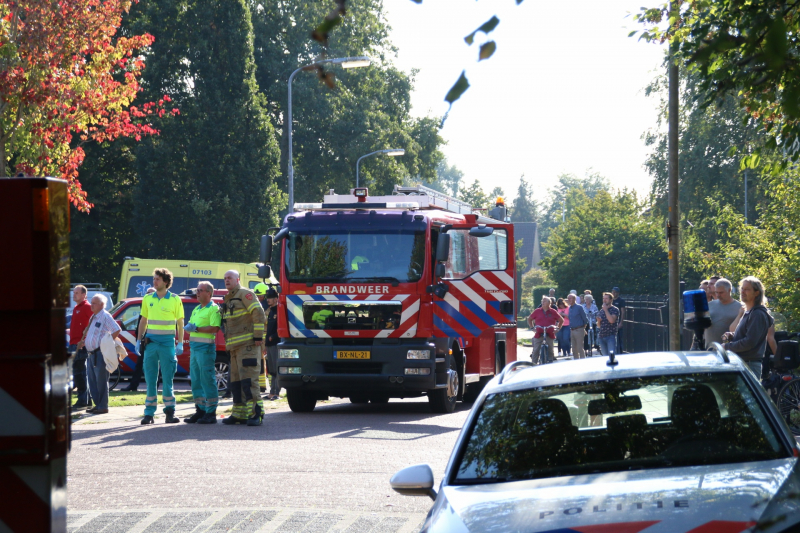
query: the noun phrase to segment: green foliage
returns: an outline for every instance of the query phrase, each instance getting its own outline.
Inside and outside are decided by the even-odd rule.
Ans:
[[[511,209],[511,217],[513,222],[536,222],[538,219],[538,206],[534,198],[532,187],[525,179],[523,174],[520,179],[517,196],[514,200]]]
[[[163,118],[158,125],[162,135],[141,145],[137,153],[138,182],[135,186],[133,222],[146,257],[198,258],[248,262],[256,260],[259,235],[278,222],[278,213],[287,201],[276,185],[279,155],[275,133],[266,113],[266,103],[256,84],[251,15],[244,0],[221,0],[214,3],[181,4],[165,3],[148,4],[138,21],[157,37],[151,52],[156,59],[144,75],[150,89],[162,90],[171,95],[181,110],[181,116]]]
[[[571,174],[562,174],[557,177],[557,184],[550,188],[549,196],[542,208],[539,226],[540,239],[542,243],[547,241],[552,230],[560,225],[563,217],[569,217],[571,212],[583,201],[587,198],[593,198],[601,191],[609,191],[610,185],[608,179],[595,172],[590,172],[583,178],[579,178]]]
[[[531,293],[531,297],[534,309],[540,305],[543,296],[549,295],[549,291],[552,287],[556,289],[556,295],[560,294],[558,288],[553,284],[546,284],[532,287]]]
[[[521,286],[523,291],[530,293],[534,286],[545,285],[554,286],[548,272],[542,269],[534,267],[524,274],[522,278],[522,282]]]
[[[800,224],[800,170],[793,167],[778,175],[766,174],[765,179],[773,199],[763,210],[755,225],[745,224],[744,218],[735,207],[713,200],[709,201],[710,209],[724,239],[719,243],[717,251],[698,254],[697,258],[706,272],[719,272],[736,284],[745,276],[754,275],[764,283],[766,296],[770,301],[770,306],[788,317],[788,327],[796,331],[800,326],[800,240],[796,234]]]
[[[332,65],[324,75],[336,76],[336,88],[330,89],[311,72],[299,72],[293,81],[293,147],[296,202],[318,201],[330,188],[345,192],[355,185],[356,160],[363,155],[384,148],[404,148],[406,155],[399,157],[374,157],[363,160],[360,169],[361,184],[370,187],[370,194],[389,194],[394,186],[409,179],[425,183],[436,182],[437,167],[443,156],[439,148],[444,142],[439,134],[439,118],[414,118],[410,116],[410,94],[413,88],[414,73],[407,74],[391,66],[390,59],[395,52],[388,40],[389,27],[384,18],[381,0],[368,0],[350,6],[338,27],[328,37],[327,49],[308,39],[309,33],[329,13],[330,3],[307,0],[290,0],[286,2],[247,0],[252,13],[255,41],[256,78],[260,89],[266,98],[272,123],[281,133],[281,167],[284,178],[280,186],[285,189],[288,152],[286,122],[289,76],[296,68],[311,64],[323,57],[347,57],[367,55],[374,60],[371,67],[346,70]]]
[[[428,186],[452,196],[457,196],[464,173],[454,165],[449,165],[446,159],[443,156],[436,168],[436,176],[435,181],[425,184]]]
[[[461,189],[458,193],[458,198],[463,201],[469,203],[472,207],[477,209],[482,208],[488,208],[491,202],[492,206],[494,199],[489,197],[482,188],[479,181],[476,178],[469,186]]]
[[[637,19],[645,25],[640,38],[659,42],[672,41],[676,44],[678,60],[698,74],[698,100],[703,107],[720,102],[730,96],[737,96],[736,104],[766,129],[768,136],[763,149],[766,154],[779,145],[789,157],[770,161],[775,170],[785,168],[790,160],[796,161],[800,155],[800,64],[796,60],[800,47],[796,38],[800,29],[800,4],[770,1],[742,2],[735,0],[703,0],[698,2],[678,1],[671,3],[676,12],[671,14],[667,3],[651,8],[643,8]],[[762,148],[756,147],[754,155],[762,154]],[[664,23],[669,16],[670,25]]]
[[[680,113],[681,133],[679,141],[680,165],[680,209],[682,217],[691,222],[698,239],[704,248],[713,250],[715,241],[720,237],[716,220],[708,209],[707,198],[711,198],[724,205],[729,205],[740,212],[744,209],[744,170],[740,168],[741,159],[751,150],[764,144],[763,132],[739,105],[737,97],[729,95],[718,99],[714,104],[705,107],[698,104],[703,98],[698,73],[683,73],[680,97]],[[667,82],[665,76],[659,76],[646,89],[647,94],[658,96],[660,109],[658,125],[644,134],[643,139],[652,150],[644,164],[653,179],[652,192],[655,200],[654,207],[659,215],[666,217],[667,211],[668,172],[667,151]],[[750,170],[748,178],[749,221],[755,220],[756,212],[766,201],[764,184],[759,173]]]
[[[590,289],[594,295],[598,295],[616,285],[624,287],[624,292],[657,294],[667,292],[667,271],[666,248],[661,219],[649,216],[642,216],[644,205],[638,199],[635,193],[624,191],[613,196],[607,191],[599,191],[594,198],[589,198],[580,188],[569,192],[574,201],[574,208],[564,223],[554,229],[545,247],[549,254],[542,262],[542,267],[548,271],[559,287],[567,287],[579,290]]]

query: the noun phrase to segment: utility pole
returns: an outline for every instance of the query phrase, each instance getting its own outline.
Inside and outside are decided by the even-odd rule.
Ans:
[[[678,46],[674,34],[670,40],[669,50],[668,73],[668,200],[669,209],[667,228],[668,247],[669,283],[669,346],[671,351],[681,350],[680,295],[680,272],[679,253],[680,247],[679,182],[679,71],[676,58]],[[674,20],[672,16],[677,6],[671,1],[669,5],[670,15],[670,23]]]

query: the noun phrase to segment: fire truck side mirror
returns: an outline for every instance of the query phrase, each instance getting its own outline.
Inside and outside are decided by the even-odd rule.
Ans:
[[[444,264],[442,263],[438,263],[435,268],[435,272],[434,273],[437,278],[442,278],[444,277],[446,273],[446,269]]]
[[[271,265],[259,264],[258,267],[258,277],[263,280],[271,278],[272,274]]]
[[[260,245],[260,263],[265,264],[270,264],[271,262],[272,251],[273,241],[273,237],[269,235],[262,235]]]
[[[482,224],[477,226],[472,227],[469,231],[469,235],[473,237],[485,237],[489,236],[493,234],[494,228]]]
[[[439,234],[436,253],[436,262],[438,263],[447,261],[449,257],[450,246],[451,236],[446,233]]]

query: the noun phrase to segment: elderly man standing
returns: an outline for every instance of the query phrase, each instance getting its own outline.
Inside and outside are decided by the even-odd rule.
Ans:
[[[141,425],[153,424],[157,405],[157,388],[159,365],[162,373],[162,400],[164,404],[165,423],[178,423],[179,419],[175,415],[175,398],[173,388],[173,382],[177,367],[177,356],[183,354],[184,320],[184,311],[181,298],[167,290],[172,286],[173,275],[167,268],[160,268],[153,271],[153,285],[155,292],[146,295],[142,302],[141,318],[139,324],[135,352],[139,355],[139,349],[142,339],[147,340],[144,356],[144,370],[147,387],[144,415]]]
[[[78,350],[85,348],[88,355],[88,384],[91,395],[95,403],[95,407],[86,411],[95,414],[103,414],[108,413],[108,381],[109,375],[103,355],[100,349],[100,343],[106,333],[110,334],[115,340],[119,335],[121,329],[110,314],[105,309],[108,300],[103,294],[97,294],[91,298],[91,307],[92,315],[81,339],[77,344]]]
[[[258,382],[262,343],[266,318],[264,311],[255,294],[252,290],[241,287],[239,273],[233,269],[225,273],[224,282],[228,292],[224,297],[222,312],[227,350],[230,354],[230,366],[231,370],[229,386],[233,397],[233,407],[231,416],[224,419],[223,423],[228,425],[243,424],[250,426],[261,426],[263,415],[263,405]]]
[[[756,376],[760,379],[762,375],[762,367],[769,329],[773,324],[773,320],[766,307],[767,300],[765,296],[762,282],[757,277],[749,276],[742,279],[739,286],[742,302],[745,308],[745,312],[739,322],[734,333],[725,333],[722,337],[724,349],[732,351],[745,361]]]
[[[576,295],[571,293],[567,298],[569,309],[568,313],[569,321],[571,346],[573,347],[573,359],[580,359],[586,357],[584,343],[585,329],[589,322],[586,312],[582,305],[577,304]]]
[[[709,303],[709,316],[711,320],[711,327],[705,330],[704,335],[705,348],[709,348],[713,342],[722,343],[722,337],[725,332],[728,332],[731,325],[738,316],[742,308],[742,304],[738,301],[732,298],[732,285],[730,281],[724,278],[719,278],[714,285],[714,289],[716,298]]]
[[[193,310],[189,321],[184,330],[190,333],[190,370],[192,393],[196,408],[195,414],[183,420],[187,423],[212,424],[216,423],[216,411],[218,403],[218,391],[216,383],[215,361],[216,357],[216,345],[215,338],[221,324],[221,318],[219,308],[212,300],[214,287],[209,281],[200,281],[197,286],[196,293],[199,304]]]

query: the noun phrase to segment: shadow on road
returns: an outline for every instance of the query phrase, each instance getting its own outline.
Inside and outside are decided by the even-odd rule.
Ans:
[[[72,440],[77,443],[83,440],[92,440],[91,446],[106,448],[153,445],[189,441],[280,441],[286,443],[295,440],[324,436],[341,439],[392,440],[415,440],[460,431],[464,413],[471,408],[471,404],[458,404],[456,415],[431,414],[427,401],[421,402],[391,402],[387,404],[357,404],[341,403],[321,404],[311,413],[294,413],[288,410],[268,411],[261,427],[229,426],[219,423],[212,426],[180,423],[173,425],[165,425],[162,418],[156,420],[156,424],[142,427],[138,421],[131,421],[129,427],[111,426],[92,428],[81,426],[73,428]],[[442,424],[429,423],[441,416]]]

